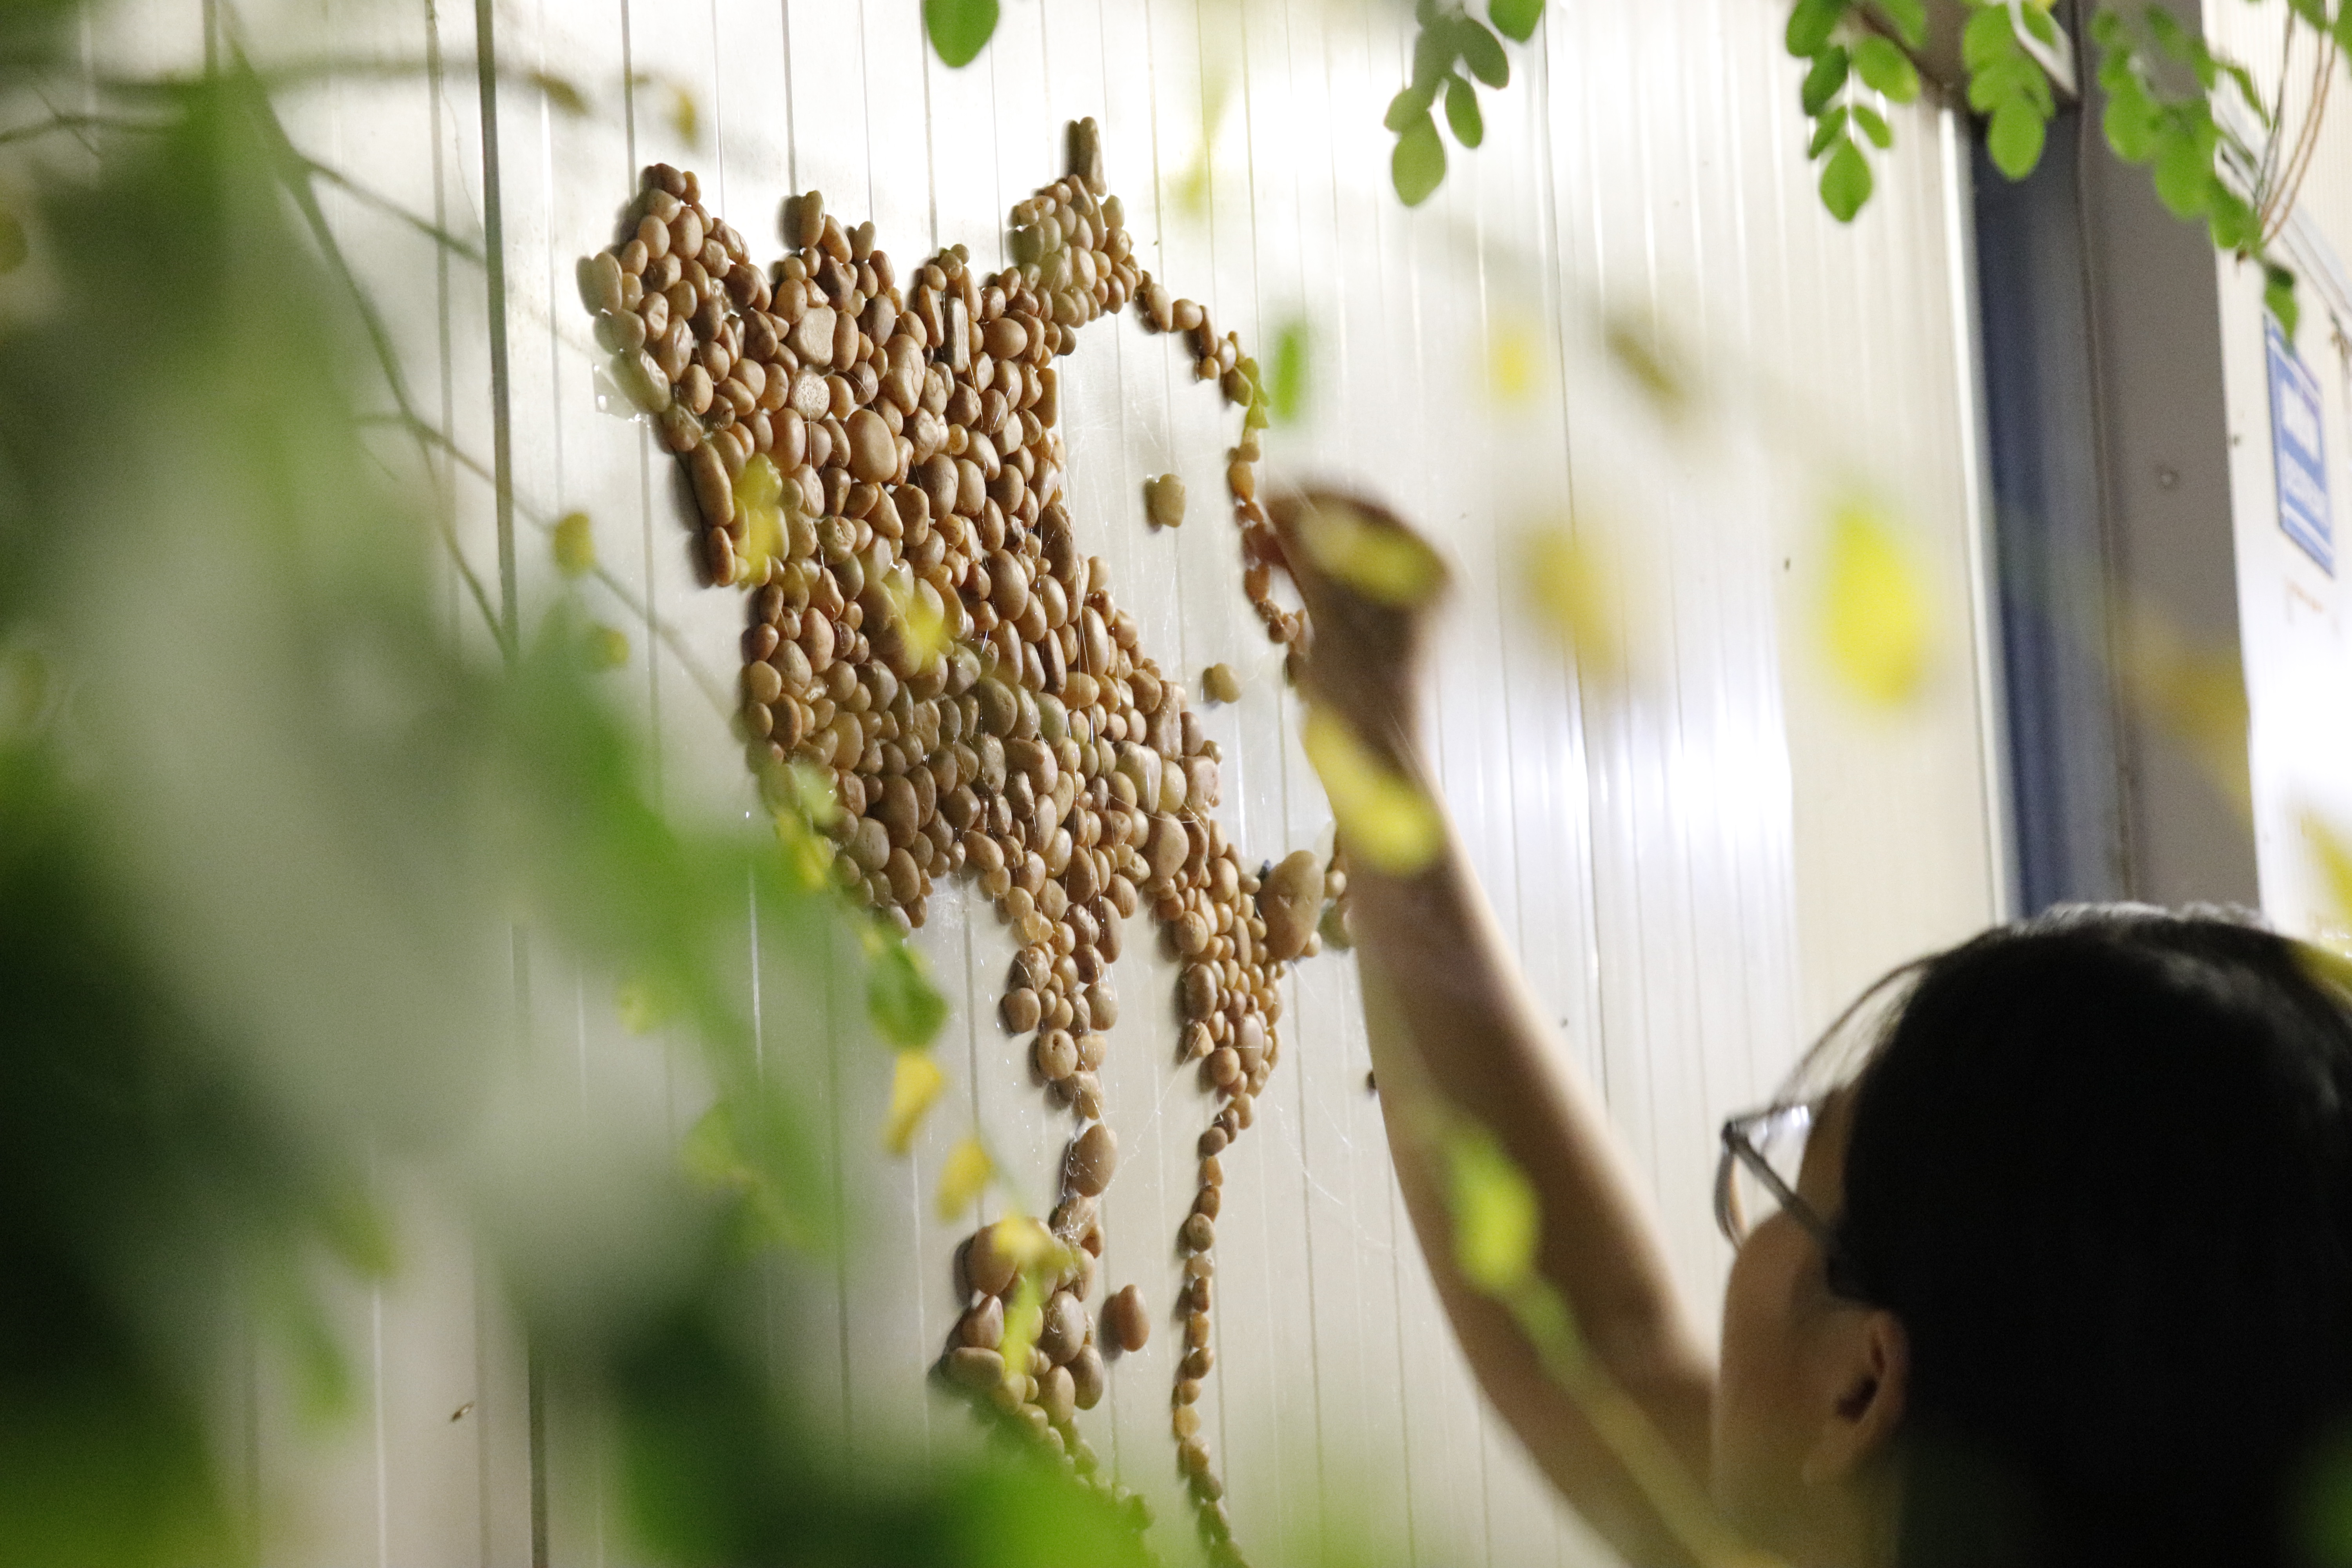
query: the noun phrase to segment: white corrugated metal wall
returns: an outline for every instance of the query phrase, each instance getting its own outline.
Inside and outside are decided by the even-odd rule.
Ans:
[[[979,64],[951,72],[927,51],[916,0],[217,1],[257,53],[411,62],[416,73],[334,72],[289,106],[303,144],[399,209],[443,224],[468,247],[442,248],[382,205],[327,193],[407,350],[416,403],[460,456],[442,468],[475,569],[495,579],[497,437],[510,442],[522,604],[548,590],[543,524],[573,507],[592,514],[602,556],[677,640],[640,621],[616,690],[656,738],[677,810],[748,810],[741,760],[696,669],[727,683],[741,616],[731,594],[696,587],[669,464],[640,427],[601,411],[572,260],[601,245],[645,162],[698,169],[709,204],[762,247],[783,195],[812,185],[904,262],[956,241],[995,258],[1007,206],[1058,173],[1063,121],[1090,113],[1147,264],[1263,352],[1286,320],[1312,323],[1312,413],[1272,442],[1276,472],[1336,476],[1381,494],[1444,542],[1461,585],[1433,681],[1442,783],[1534,983],[1652,1180],[1679,1277],[1711,1314],[1724,1261],[1706,1203],[1717,1121],[1767,1092],[1804,1034],[1878,968],[1992,918],[2001,880],[1971,569],[1978,545],[1963,171],[1950,121],[1932,107],[1900,112],[1876,202],[1851,230],[1820,212],[1770,0],[1557,5],[1434,201],[1407,213],[1387,189],[1382,109],[1407,70],[1409,7],[1331,0],[1013,0]],[[1478,1398],[1451,1341],[1392,1189],[1348,961],[1326,956],[1295,979],[1282,1070],[1227,1166],[1219,1363],[1205,1405],[1242,1539],[1267,1548],[1328,1525],[1419,1563],[1591,1562],[1596,1554]],[[963,1230],[929,1209],[940,1157],[973,1121],[1039,1192],[1066,1135],[992,1019],[1011,940],[982,909],[947,895],[919,941],[950,989],[956,1095],[905,1163],[877,1152],[886,1065],[824,1048],[824,998],[761,996],[772,1061],[802,1075],[834,1134],[840,1199],[862,1242],[829,1288],[778,1297],[773,1342],[817,1384],[848,1445],[963,1442],[967,1423],[923,1379],[956,1312],[950,1257]],[[241,1440],[273,1522],[271,1562],[423,1564],[528,1562],[530,1468],[520,1362],[458,1227],[416,1215],[403,1281],[351,1305],[372,1388],[357,1426],[314,1433],[263,1387]],[[1064,394],[1078,527],[1165,667],[1232,663],[1248,689],[1205,719],[1226,754],[1226,825],[1253,858],[1317,842],[1328,813],[1295,743],[1297,710],[1244,608],[1231,536],[1214,521],[1147,535],[1138,483],[1170,468],[1215,497],[1232,419],[1160,341],[1108,321],[1086,331]],[[1138,1281],[1164,1308],[1204,1100],[1173,1057],[1172,963],[1137,950],[1118,968],[1127,1005],[1104,1078],[1124,1168],[1108,1200],[1107,1284]],[[1811,635],[1826,506],[1846,492],[1885,500],[1924,565],[1939,645],[1929,691],[1899,714],[1854,710],[1822,678]],[[615,1022],[606,988],[540,954],[530,970],[536,1049],[577,1055],[583,1110],[631,1100],[677,1110],[694,1092]],[[1615,569],[1615,668],[1578,671],[1517,591],[1517,531],[1570,512]],[[1181,1521],[1165,1410],[1172,1341],[1163,1330],[1084,1423],[1105,1458]],[[601,1510],[596,1440],[556,1410],[546,1424],[551,1561],[620,1561]],[[148,0],[92,14],[92,59],[195,59],[211,4]],[[1594,345],[1602,309],[1690,372],[1702,395],[1682,423],[1664,422]],[[528,84],[532,71],[576,83],[592,111],[570,115]],[[478,18],[507,76],[487,104],[474,68]],[[452,635],[480,637],[452,578]],[[504,264],[495,313],[484,258]]]
[[[2352,279],[2344,258],[2352,256],[2352,126],[2339,95],[2321,94],[2315,144],[2280,243],[2283,258],[2301,273],[2298,353],[2319,384],[2325,413],[2323,435],[2337,563],[2330,572],[2297,545],[2280,526],[2261,278],[2256,269],[2220,257],[2221,320],[2242,649],[2249,705],[2249,757],[2257,861],[2264,912],[2285,931],[2345,948],[2352,945],[2352,916],[2326,868],[2318,833],[2352,844],[2352,641],[2345,624],[2344,561],[2352,529]],[[2206,5],[2207,32],[2216,48],[2248,65],[2269,101],[2275,103],[2283,68],[2290,82],[2282,121],[2280,162],[2314,117],[2313,73],[2320,47],[2306,27],[2288,53],[2284,16],[2232,0]],[[2336,76],[2345,68],[2331,55],[2324,68]]]

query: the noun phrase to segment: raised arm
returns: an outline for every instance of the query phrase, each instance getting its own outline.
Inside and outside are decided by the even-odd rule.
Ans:
[[[1402,1190],[1454,1326],[1486,1393],[1573,1506],[1631,1562],[1646,1567],[1691,1560],[1582,1404],[1550,1376],[1510,1311],[1473,1287],[1456,1268],[1438,1129],[1456,1116],[1483,1127],[1535,1186],[1543,1212],[1537,1268],[1565,1296],[1587,1346],[1612,1384],[1632,1399],[1696,1483],[1706,1477],[1713,1364],[1672,1283],[1651,1215],[1591,1089],[1571,1068],[1528,990],[1449,823],[1441,854],[1412,876],[1390,876],[1351,857],[1351,911],[1377,1081]],[[1303,680],[1309,700],[1342,720],[1373,752],[1437,798],[1423,759],[1417,707],[1421,652],[1436,593],[1407,604],[1383,603],[1318,563],[1335,563],[1329,538],[1383,546],[1360,558],[1395,560],[1398,549],[1427,549],[1395,518],[1361,501],[1318,496],[1284,498],[1274,518],[1315,628]]]

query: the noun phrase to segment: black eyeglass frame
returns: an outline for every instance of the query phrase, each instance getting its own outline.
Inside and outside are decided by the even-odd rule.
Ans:
[[[1743,1241],[1733,1217],[1733,1181],[1736,1165],[1743,1165],[1770,1190],[1781,1207],[1804,1228],[1822,1250],[1831,1290],[1841,1296],[1860,1300],[1856,1270],[1833,1226],[1780,1176],[1755,1146],[1752,1133],[1761,1125],[1800,1110],[1817,1116],[1817,1103],[1780,1103],[1735,1117],[1724,1122],[1720,1135],[1723,1147],[1715,1184],[1714,1203],[1719,1229],[1736,1251]]]

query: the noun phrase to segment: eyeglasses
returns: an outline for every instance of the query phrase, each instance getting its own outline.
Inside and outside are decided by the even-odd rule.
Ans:
[[[1727,1121],[1720,1132],[1723,1148],[1716,1181],[1715,1207],[1719,1228],[1736,1250],[1774,1213],[1786,1213],[1810,1234],[1824,1254],[1832,1291],[1857,1297],[1852,1263],[1832,1226],[1796,1191],[1805,1146],[1817,1117],[1815,1103],[1779,1104]]]

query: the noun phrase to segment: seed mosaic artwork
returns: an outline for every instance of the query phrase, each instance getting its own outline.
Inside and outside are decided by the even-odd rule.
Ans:
[[[1280,973],[1345,927],[1346,871],[1307,850],[1255,871],[1217,824],[1219,748],[1202,735],[1185,690],[1142,647],[1099,559],[1080,555],[1067,506],[1057,368],[1085,325],[1130,307],[1148,331],[1173,336],[1243,421],[1225,472],[1246,592],[1271,641],[1297,652],[1306,626],[1272,592],[1279,546],[1258,495],[1259,437],[1269,418],[1256,364],[1199,302],[1176,297],[1139,265],[1090,119],[1069,126],[1069,173],[1012,209],[1010,266],[985,275],[957,245],[901,277],[866,222],[849,228],[813,190],[783,204],[783,258],[763,271],[735,228],[705,209],[694,174],[650,166],[614,246],[579,263],[579,285],[614,381],[651,421],[690,479],[708,581],[745,591],[740,721],[750,764],[772,804],[814,805],[845,886],[905,931],[924,923],[934,882],[967,873],[1021,941],[999,1007],[1055,1100],[1077,1117],[1052,1215],[982,1226],[956,1262],[967,1305],[939,1364],[944,1379],[1055,1452],[1091,1485],[1111,1488],[1076,1422],[1106,1392],[1105,1344],[1140,1349],[1152,1314],[1137,1286],[1108,1292],[1098,1326],[1090,1311],[1103,1241],[1098,1205],[1118,1162],[1098,1074],[1119,1007],[1110,972],[1139,910],[1180,955],[1181,1049],[1218,1104],[1199,1141],[1197,1193],[1175,1236],[1185,1280],[1172,1314],[1185,1339],[1171,1397],[1171,1432],[1203,1540],[1217,1562],[1240,1563],[1196,1405],[1214,1360],[1211,1330],[1223,1151],[1245,1130],[1279,1057]],[[1137,499],[1152,528],[1184,521],[1183,485],[1171,474],[1147,481]],[[1239,696],[1234,671],[1219,664],[1202,680],[1213,700]]]

